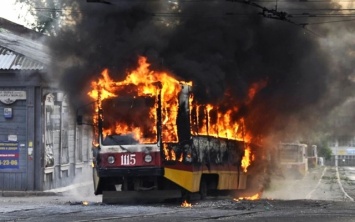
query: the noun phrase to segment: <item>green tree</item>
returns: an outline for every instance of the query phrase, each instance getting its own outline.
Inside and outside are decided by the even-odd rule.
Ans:
[[[322,142],[318,147],[318,156],[323,157],[326,159],[324,160],[328,160],[330,159],[332,154],[332,150],[331,150],[326,142]]]
[[[62,28],[66,24],[70,24],[69,20],[74,20],[77,3],[76,0],[15,0],[19,4],[25,4],[30,8],[29,12],[35,19],[34,23],[29,21],[28,25],[34,30],[40,33],[48,35],[54,35],[58,32],[59,28]]]

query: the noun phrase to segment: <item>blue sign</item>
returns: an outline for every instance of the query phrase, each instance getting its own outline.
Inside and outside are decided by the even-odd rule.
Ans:
[[[0,142],[0,169],[18,169],[19,167],[19,147],[17,142]]]
[[[4,108],[4,117],[7,119],[11,119],[12,117],[12,108]]]

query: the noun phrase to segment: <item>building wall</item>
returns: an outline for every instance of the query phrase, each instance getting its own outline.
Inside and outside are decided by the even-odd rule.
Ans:
[[[23,76],[8,72],[4,73],[0,72],[0,136],[0,190],[36,190],[41,189],[40,176],[40,161],[41,156],[40,137],[38,133],[38,118],[37,114],[40,102],[37,98],[39,91],[37,85],[39,81],[38,76],[34,75],[28,79],[29,75],[25,71]],[[11,144],[16,144],[17,150],[12,150],[7,146]]]
[[[92,159],[90,150],[91,150],[92,130],[90,126],[77,126],[75,121],[76,119],[75,112],[67,105],[67,99],[63,93],[59,91],[48,91],[44,96],[44,119],[43,123],[44,129],[44,168],[45,166],[44,184],[43,189],[46,190],[61,188],[78,182],[91,182],[92,171],[91,166]]]
[[[12,104],[6,104],[0,103],[0,115],[1,113],[0,122],[0,143],[6,143],[4,144],[14,143],[18,143],[18,152],[19,156],[16,158],[8,158],[4,155],[11,155],[17,152],[8,153],[9,151],[2,150],[2,153],[0,150],[0,157],[3,153],[3,157],[0,160],[0,188],[7,190],[24,190],[28,188],[27,179],[27,173],[28,175],[27,167],[28,163],[27,154],[28,153],[26,144],[27,138],[27,128],[25,123],[27,122],[26,113],[26,100],[17,101]],[[13,117],[11,118],[4,118],[4,108],[11,108]],[[17,137],[17,141],[11,142],[7,142],[10,135]],[[16,88],[16,90],[24,90],[26,89],[20,88]],[[3,144],[0,148],[6,149]],[[8,163],[10,160],[10,164]]]
[[[47,88],[54,83],[43,77],[47,76],[46,69],[51,60],[47,47],[41,42],[45,36],[5,20],[0,20],[0,27],[7,31],[0,37],[0,190],[45,190],[65,187],[77,181],[84,182],[86,178],[92,178],[91,157],[91,126],[78,127],[75,123],[75,115],[69,107],[63,93],[59,89]],[[53,97],[52,105],[46,104],[46,98],[50,93]],[[15,98],[12,102],[8,96]],[[7,44],[10,42],[16,42],[16,44]],[[15,92],[21,92],[17,96]]]
[[[33,71],[27,73],[23,71],[15,73],[0,71],[0,190],[14,190],[18,191],[39,190],[47,190],[66,187],[75,183],[91,182],[92,175],[91,160],[91,147],[92,135],[90,126],[77,126],[75,122],[76,118],[75,113],[68,105],[66,100],[58,99],[58,89],[47,89],[45,84],[41,79],[39,74]],[[50,94],[53,100],[49,106],[46,101]],[[10,101],[5,95],[11,95],[15,98],[14,101]],[[17,91],[26,97],[16,96]]]
[[[330,160],[326,160],[325,164],[334,166],[337,162],[338,166],[355,166],[355,145],[354,124],[353,124],[355,104],[355,98],[348,98],[341,104],[333,110],[330,116],[331,127],[330,132],[333,132],[332,139],[328,141],[328,145],[332,151],[332,156]]]

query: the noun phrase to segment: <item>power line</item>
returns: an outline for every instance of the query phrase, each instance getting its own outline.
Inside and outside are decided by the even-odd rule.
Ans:
[[[305,10],[310,11],[355,11],[355,9],[351,8],[347,9],[340,9],[324,8],[313,8],[309,9],[301,8],[279,8],[281,9],[291,11],[301,11]]]
[[[308,3],[330,3],[330,1],[328,0],[299,0],[295,0],[291,2],[290,0],[278,0],[278,3],[295,3],[299,4]],[[343,0],[339,1],[334,1],[331,3],[354,3],[354,1],[352,0]],[[253,2],[271,3],[275,3],[275,0],[256,0]]]
[[[318,22],[313,22],[306,24],[309,25],[317,25],[324,24],[333,23],[337,23],[351,21],[355,21],[355,19],[349,19],[345,20],[340,20],[332,21]]]
[[[257,14],[261,15],[266,18],[275,19],[284,21],[298,25],[304,27],[309,24],[320,24],[340,22],[344,22],[353,21],[353,19],[347,19],[335,21],[327,21],[315,23],[304,23],[298,23],[290,19],[311,18],[348,18],[355,17],[355,13],[350,13],[355,10],[355,9],[351,8],[348,9],[316,8],[307,9],[303,8],[285,8],[281,10],[283,8],[278,8],[278,4],[284,2],[290,3],[289,1],[275,0],[262,0],[258,1],[242,0],[225,0],[228,2],[243,3],[263,10]],[[250,16],[250,13],[241,13],[227,12],[223,14],[216,15],[198,14],[193,14],[169,12],[148,12],[151,16],[158,17],[193,17],[200,16],[203,18],[213,18],[227,16],[237,16],[241,17]],[[52,12],[61,13],[65,12],[78,13],[82,12],[83,10],[72,9],[68,8],[58,8],[40,7],[36,7],[34,10],[41,13],[48,12]],[[254,2],[262,2],[275,3],[275,9],[271,9],[263,6]],[[324,3],[329,3],[329,0],[324,1],[318,0],[299,0],[298,4],[299,3],[307,3],[311,2]],[[179,2],[206,2],[209,0],[180,0]],[[313,13],[316,12],[323,12],[321,11],[338,12],[350,12],[348,13]],[[293,11],[305,11],[298,13],[287,13],[286,10]],[[116,0],[119,1],[147,1],[145,0]],[[354,2],[352,1],[339,1],[336,3],[343,2]],[[160,1],[158,0],[148,0],[151,1]],[[297,3],[296,1],[291,3]]]
[[[246,4],[251,6],[262,10],[259,14],[266,18],[274,19],[284,21],[303,28],[305,30],[311,34],[316,36],[319,37],[320,37],[320,35],[306,28],[307,23],[297,23],[289,19],[289,17],[292,17],[287,12],[283,11],[278,11],[277,9],[277,5],[278,1],[276,1],[275,9],[270,9],[255,3],[248,0],[241,1],[233,0],[225,0],[228,1],[239,3]]]
[[[337,17],[355,17],[355,14],[344,14],[346,15],[342,14],[316,14],[306,13],[303,13],[299,14],[288,14],[288,17],[291,18],[291,17],[294,18],[301,18],[308,17],[306,18],[323,17],[334,17],[332,18]]]

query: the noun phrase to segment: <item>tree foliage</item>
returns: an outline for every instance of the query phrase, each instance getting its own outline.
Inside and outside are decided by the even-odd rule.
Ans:
[[[28,25],[34,30],[41,33],[48,35],[55,35],[58,29],[62,26],[64,21],[68,18],[68,15],[71,15],[73,7],[75,4],[75,0],[16,0],[17,4],[18,3],[24,4],[30,8],[29,13],[35,18],[35,22],[29,21]]]
[[[318,156],[326,158],[325,159],[325,160],[329,160],[330,159],[332,155],[332,151],[329,147],[326,142],[324,142],[318,146]]]

